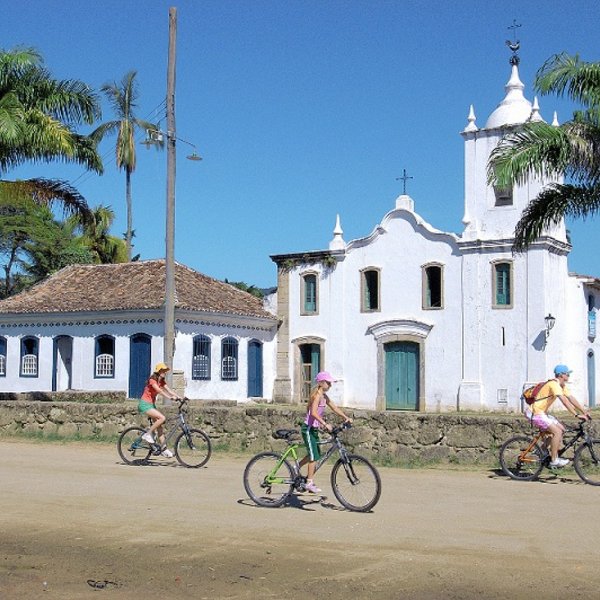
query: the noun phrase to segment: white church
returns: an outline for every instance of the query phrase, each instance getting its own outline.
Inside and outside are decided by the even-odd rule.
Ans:
[[[327,369],[339,380],[329,395],[342,405],[376,410],[459,411],[482,410],[516,411],[521,409],[520,395],[525,382],[536,382],[551,377],[554,364],[565,363],[573,370],[571,390],[583,403],[594,407],[599,400],[595,376],[598,352],[595,319],[600,297],[600,279],[568,272],[567,259],[571,248],[564,225],[549,230],[523,254],[511,253],[515,226],[528,202],[550,181],[532,178],[514,189],[495,189],[487,183],[486,171],[489,156],[505,133],[528,121],[542,120],[537,100],[526,100],[518,69],[518,57],[513,55],[511,76],[505,87],[505,97],[480,127],[472,106],[463,132],[465,169],[463,232],[459,235],[438,230],[419,216],[412,198],[402,194],[374,230],[364,237],[345,242],[339,216],[328,249],[271,256],[278,268],[277,314],[281,322],[278,333],[273,399],[303,401],[318,370]]]

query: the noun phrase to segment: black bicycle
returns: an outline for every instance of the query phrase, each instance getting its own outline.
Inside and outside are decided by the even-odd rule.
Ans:
[[[178,414],[174,424],[165,436],[165,441],[168,442],[176,433],[181,431],[175,440],[174,449],[175,456],[181,465],[190,468],[199,468],[207,464],[212,452],[210,437],[202,430],[189,427],[185,419],[186,407],[189,401],[186,397],[178,401]],[[146,464],[152,456],[159,456],[162,450],[159,444],[150,444],[141,437],[148,430],[141,427],[131,427],[124,430],[118,439],[117,446],[118,452],[124,463],[137,465]],[[150,425],[153,420],[149,419]]]
[[[502,469],[504,473],[513,479],[523,481],[531,481],[537,479],[544,467],[550,468],[549,433],[539,431],[532,437],[524,435],[515,436],[504,443],[501,448],[499,456]],[[574,448],[573,466],[579,477],[587,484],[600,486],[600,440],[593,437],[594,433],[591,426],[591,421],[581,421],[577,427],[567,427],[563,437],[563,447],[558,451],[561,458],[569,449]]]
[[[282,454],[274,452],[262,452],[253,457],[246,466],[243,478],[245,489],[249,496],[256,504],[266,507],[278,507],[283,505],[295,489],[300,492],[305,491],[306,477],[301,475],[297,451],[302,442],[298,439],[301,434],[296,430],[281,429],[273,434],[275,438],[286,440],[288,447]],[[351,423],[346,423],[333,429],[329,438],[319,442],[320,445],[331,445],[316,465],[315,473],[336,452],[340,454],[331,471],[331,484],[335,497],[344,507],[351,511],[364,512],[371,510],[378,502],[381,494],[381,480],[378,471],[366,458],[348,452],[339,437],[340,433],[349,428]]]

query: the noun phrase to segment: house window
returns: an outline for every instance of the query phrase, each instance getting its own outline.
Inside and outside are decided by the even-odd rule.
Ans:
[[[506,206],[513,206],[513,192],[512,188],[504,188],[494,187],[495,203],[495,207]]]
[[[379,274],[379,270],[377,269],[368,268],[361,272],[361,312],[378,311],[380,310],[380,295]]]
[[[236,339],[231,337],[228,337],[222,340],[221,365],[221,380],[238,380],[238,343]]]
[[[192,380],[210,380],[211,376],[211,339],[203,335],[194,336],[193,343],[192,368]]]
[[[5,337],[0,337],[0,377],[6,377],[6,359],[7,345]]]
[[[309,314],[317,314],[318,310],[318,284],[317,275],[313,273],[302,275],[302,308],[303,306],[302,314],[308,315]]]
[[[508,308],[512,307],[512,262],[501,262],[493,264],[493,306],[497,308]]]
[[[114,339],[112,336],[104,335],[96,338],[95,343],[95,378],[114,378],[115,354],[115,346]]]
[[[21,340],[21,348],[20,377],[38,377],[38,351],[39,343],[37,338],[33,337],[26,337]]]
[[[443,308],[443,265],[432,264],[423,267],[422,271],[423,275],[422,279],[423,295],[423,309],[439,309]]]

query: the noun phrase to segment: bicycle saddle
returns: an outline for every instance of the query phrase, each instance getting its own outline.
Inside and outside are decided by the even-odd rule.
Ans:
[[[279,429],[274,432],[273,436],[277,439],[289,439],[291,436],[296,435],[299,433],[297,430],[283,429]]]

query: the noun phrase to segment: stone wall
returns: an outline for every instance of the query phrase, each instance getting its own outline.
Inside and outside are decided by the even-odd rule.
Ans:
[[[354,419],[354,427],[343,434],[345,442],[357,452],[390,464],[416,465],[437,462],[490,464],[496,459],[499,445],[516,432],[530,433],[531,429],[526,419],[512,415],[437,415],[402,412],[349,411]],[[0,435],[30,434],[63,438],[104,439],[114,440],[123,429],[131,425],[144,424],[144,419],[137,413],[137,403],[132,401],[108,404],[89,404],[68,402],[0,401]],[[289,405],[264,406],[260,405],[226,406],[212,406],[194,401],[190,407],[188,421],[205,430],[210,436],[216,449],[251,452],[267,449],[283,449],[284,442],[272,438],[271,433],[277,428],[296,428],[304,415],[303,409]],[[175,412],[173,407],[163,407],[167,414],[173,416]]]

